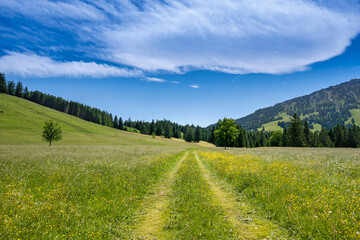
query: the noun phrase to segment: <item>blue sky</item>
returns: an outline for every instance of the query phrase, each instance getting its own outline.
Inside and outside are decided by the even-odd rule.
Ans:
[[[239,118],[261,108],[355,78],[360,78],[360,2],[355,0],[334,1],[308,0],[226,0],[222,1],[182,0],[119,0],[115,1],[101,0],[72,1],[26,0],[1,0],[0,5],[0,71],[5,73],[8,80],[21,81],[32,90],[38,90],[103,109],[122,117],[137,120],[166,119],[183,124],[209,125],[224,117]]]

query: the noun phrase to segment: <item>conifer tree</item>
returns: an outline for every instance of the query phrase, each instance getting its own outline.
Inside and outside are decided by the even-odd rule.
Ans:
[[[173,133],[172,128],[172,124],[170,122],[166,121],[165,123],[164,130],[164,137],[169,138],[173,137],[172,136],[172,131]]]
[[[115,115],[113,122],[113,124],[114,128],[118,129],[119,122],[118,121],[117,115]]]
[[[156,132],[154,119],[153,119],[150,126],[149,134],[151,135]]]
[[[198,124],[195,130],[194,140],[195,142],[199,142],[201,139],[201,129],[199,125]]]
[[[123,130],[124,126],[122,118],[120,116],[119,120],[118,129]]]
[[[338,123],[333,129],[334,141],[334,146],[337,147],[345,147],[346,145],[346,130],[344,126],[340,126]]]
[[[291,123],[288,129],[288,133],[287,131],[288,137],[288,144],[289,146],[298,147],[302,147],[306,146],[304,134],[304,132],[301,120],[300,119],[295,113],[291,119]]]
[[[8,93],[7,87],[5,74],[1,73],[0,74],[0,93]]]
[[[20,97],[22,98],[23,96],[23,87],[21,82],[19,82],[21,81],[17,82],[15,90],[15,96]]]
[[[188,142],[192,142],[194,137],[193,134],[193,129],[188,125],[186,125],[185,128],[184,136],[184,140]]]
[[[320,146],[323,147],[332,147],[333,145],[333,144],[330,138],[326,129],[327,128],[322,127],[320,132],[319,134],[319,138]]]
[[[28,89],[26,86],[24,90],[23,97],[25,99],[29,99],[30,98],[30,94]]]
[[[15,83],[13,81],[9,81],[7,85],[8,94],[11,95],[15,95]]]

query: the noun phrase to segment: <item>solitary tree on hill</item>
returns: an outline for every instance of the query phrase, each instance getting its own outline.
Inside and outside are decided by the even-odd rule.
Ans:
[[[54,120],[49,120],[47,121],[46,121],[44,126],[43,127],[43,132],[42,136],[45,141],[49,142],[49,146],[51,147],[51,143],[54,141],[58,141],[62,139],[62,133],[60,125]]]
[[[215,139],[217,145],[226,147],[233,146],[238,137],[239,131],[236,127],[236,125],[235,120],[231,119],[224,118],[223,120],[219,120],[218,124],[217,125],[217,129],[214,131]]]

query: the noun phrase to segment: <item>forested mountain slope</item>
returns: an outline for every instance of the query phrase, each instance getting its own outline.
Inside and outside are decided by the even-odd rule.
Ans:
[[[358,126],[360,123],[360,79],[352,79],[351,81],[345,82],[335,86],[320,90],[305,96],[299,97],[279,103],[271,107],[260,109],[249,115],[242,118],[237,119],[236,122],[246,129],[251,130],[263,127],[267,130],[274,130],[279,129],[289,122],[289,117],[296,113],[301,116],[302,120],[306,120],[310,122],[311,126],[316,128],[320,125],[327,128],[332,127],[338,124],[344,125],[350,123],[353,119]]]

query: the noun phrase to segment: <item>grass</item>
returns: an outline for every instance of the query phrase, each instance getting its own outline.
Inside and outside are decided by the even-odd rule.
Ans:
[[[96,239],[115,238],[122,239],[129,235],[134,213],[139,207],[145,195],[161,177],[166,172],[178,161],[178,149],[168,148],[166,153],[164,148],[112,147],[81,147],[61,146],[50,148],[34,146],[23,147],[11,146],[0,146],[0,232],[3,239]]]
[[[355,150],[346,149],[340,150],[298,149],[269,149],[265,148],[253,150],[232,150],[234,154],[209,152],[205,152],[201,154],[211,168],[220,178],[224,179],[237,189],[244,197],[272,220],[276,221],[290,232],[295,237],[299,237],[303,239],[360,239],[359,227],[360,221],[360,153]]]
[[[352,124],[351,120],[353,119],[355,120],[355,124],[358,125],[360,125],[360,109],[352,109],[351,111],[350,109],[351,117],[344,123],[347,124]]]
[[[190,153],[186,158],[180,167],[176,175],[173,187],[173,194],[170,209],[171,215],[168,221],[168,228],[172,239],[234,239],[229,222],[225,219],[223,210],[215,203],[209,186],[202,175],[194,153]]]
[[[45,120],[54,119],[59,122],[63,132],[63,138],[60,142],[55,142],[54,145],[82,145],[125,146],[172,146],[176,147],[182,145],[190,147],[193,146],[182,141],[176,141],[159,137],[153,138],[150,136],[122,131],[85,121],[76,117],[45,107],[20,98],[4,94],[0,94],[0,145],[30,145],[47,144],[41,139],[42,130]]]

